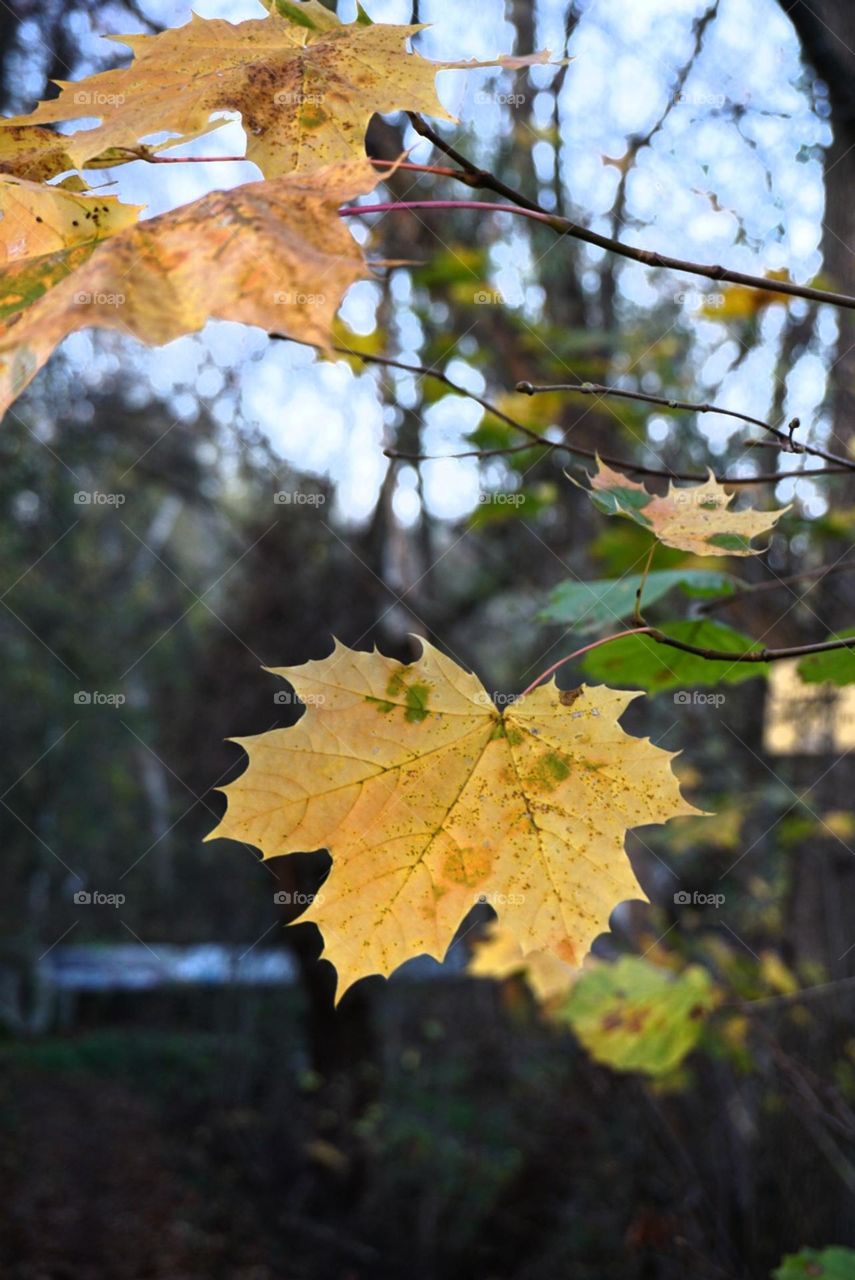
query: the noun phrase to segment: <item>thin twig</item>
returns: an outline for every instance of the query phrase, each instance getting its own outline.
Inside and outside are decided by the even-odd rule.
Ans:
[[[737,603],[760,592],[774,590],[807,580],[816,579],[820,580],[829,575],[855,570],[855,559],[830,566],[801,572],[761,583],[746,584],[729,595],[702,602],[699,606],[699,613],[707,613],[730,604]]]
[[[713,661],[722,661],[732,663],[762,663],[834,650],[855,648],[855,636],[802,645],[779,648],[760,648],[738,654],[728,651],[700,647],[672,637],[654,627],[649,627],[647,631],[655,642]]]
[[[799,424],[796,418],[789,425],[786,432],[757,417],[710,403],[680,400],[645,392],[591,383],[572,383],[536,385],[523,381],[516,384],[517,392],[530,395],[543,393],[564,391],[601,397],[612,396],[700,414],[713,413],[732,418],[760,428],[773,435],[783,447],[785,452],[805,454],[819,458],[833,465],[836,471],[855,471],[855,460],[831,453],[818,447],[797,442],[792,439],[792,433]],[[778,473],[779,478],[792,473]]]
[[[480,169],[449,144],[417,114],[407,113],[415,130],[461,167],[454,177],[471,187],[491,190],[532,214],[537,214],[560,235],[566,235],[649,267],[667,269],[791,297],[800,297],[848,309],[855,309],[855,297],[785,281],[773,280],[727,269],[719,264],[700,264],[629,245],[614,238],[597,233],[558,215],[550,213],[487,171]]]
[[[525,697],[562,666],[576,658],[596,648],[626,636],[651,632],[649,627],[639,627],[625,630],[589,643],[554,663],[542,673],[520,694],[519,698]]]
[[[486,458],[521,452],[537,447],[551,450],[558,449],[632,473],[650,477],[702,483],[708,479],[708,475],[665,468],[652,467],[568,443],[564,440],[554,441],[538,433],[488,400],[464,387],[437,369],[405,362],[383,355],[362,352],[342,345],[323,347],[318,344],[304,343],[320,351],[331,350],[337,353],[358,358],[366,363],[432,378],[446,386],[453,392],[470,399],[499,420],[527,436],[527,443],[481,450],[477,449],[439,455],[403,452],[390,448],[384,449],[384,455],[394,460],[415,462],[475,457]],[[731,486],[778,482],[784,477],[813,476],[838,473],[842,468],[836,465],[798,473],[767,472],[749,476],[715,476],[718,483]],[[283,334],[269,333],[271,339],[299,341]]]

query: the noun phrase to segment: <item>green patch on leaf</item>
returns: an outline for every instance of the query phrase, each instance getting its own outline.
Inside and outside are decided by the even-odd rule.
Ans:
[[[624,489],[615,489],[611,490],[590,491],[589,495],[594,505],[603,512],[610,515],[628,515],[638,523],[652,527],[651,523],[643,513],[643,508],[650,504],[651,498],[650,494]]]
[[[746,550],[750,550],[750,542],[745,538],[738,535],[726,533],[716,533],[709,536],[706,540],[710,546],[715,546],[727,551],[742,552]]]
[[[406,721],[420,723],[429,715],[428,702],[430,690],[427,685],[415,683],[406,689],[405,698],[406,705],[405,716]]]

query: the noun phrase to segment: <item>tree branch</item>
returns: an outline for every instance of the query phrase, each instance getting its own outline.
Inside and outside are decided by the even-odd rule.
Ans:
[[[527,437],[526,443],[481,450],[475,449],[440,455],[411,453],[385,448],[384,455],[395,460],[416,462],[447,459],[486,458],[523,452],[536,446],[551,450],[558,449],[629,472],[648,477],[702,483],[708,479],[707,475],[648,466],[562,441],[551,440],[533,430],[489,401],[459,384],[439,370],[405,362],[386,356],[362,352],[339,344],[325,349],[317,344],[303,343],[319,351],[330,350],[373,364],[435,379],[455,393],[470,399],[498,419]],[[733,486],[749,485],[769,482],[776,483],[786,475],[809,475],[835,474],[844,469],[840,466],[831,466],[800,473],[768,472],[748,477],[723,475],[714,477],[718,483]],[[270,333],[269,338],[277,340],[299,341],[282,334]],[[709,406],[711,411],[733,413]],[[847,469],[855,469],[855,463],[847,462]],[[626,397],[633,393],[615,391]],[[674,402],[679,407],[694,407]],[[769,426],[757,420],[758,425]]]
[[[559,234],[568,236],[649,267],[667,269],[791,297],[799,297],[847,309],[855,309],[855,296],[822,290],[788,281],[779,281],[727,269],[719,264],[700,264],[626,244],[615,238],[602,235],[558,215],[550,213],[488,172],[475,165],[449,144],[416,113],[407,113],[415,130],[461,167],[454,177],[471,187],[490,190],[510,201],[522,212],[537,216]]]
[[[712,404],[678,400],[644,392],[590,383],[534,385],[524,381],[518,383],[515,388],[518,392],[530,395],[547,392],[566,391],[585,395],[618,397],[701,414],[714,413],[741,421],[761,428],[775,437],[783,446],[786,452],[805,454],[819,458],[832,464],[835,471],[855,471],[855,460],[813,446],[799,443],[792,439],[793,432],[799,425],[798,419],[793,419],[786,431],[775,427],[765,421],[747,414]],[[778,479],[789,473],[776,473]]]
[[[834,650],[855,648],[855,636],[803,645],[780,648],[765,648],[748,651],[742,654],[735,654],[731,651],[703,648],[671,637],[654,627],[648,627],[647,632],[655,642],[713,661],[762,663]]]

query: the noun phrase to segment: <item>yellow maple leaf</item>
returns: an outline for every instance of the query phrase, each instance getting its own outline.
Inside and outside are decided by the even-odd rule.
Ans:
[[[332,166],[309,175],[293,175],[210,194],[176,210],[136,224],[102,242],[92,240],[9,264],[0,277],[0,414],[17,397],[67,333],[89,326],[112,328],[154,345],[200,329],[212,317],[252,324],[311,343],[329,345],[333,319],[346,289],[356,280],[369,274],[362,252],[336,211],[344,200],[375,187],[378,177],[365,158]],[[121,221],[114,212],[111,227]]]
[[[670,766],[672,755],[621,730],[616,721],[637,694],[598,686],[566,694],[544,685],[500,711],[476,678],[424,641],[422,658],[409,665],[337,644],[330,658],[273,672],[289,680],[308,709],[296,726],[236,740],[250,755],[247,771],[225,789],[229,809],[212,837],[234,838],[257,846],[265,857],[328,848],[334,863],[320,894],[301,919],[315,921],[324,935],[326,956],[339,970],[339,995],[363,975],[390,972],[414,955],[443,957],[461,921],[476,902],[501,896],[501,922],[512,930],[524,952],[548,950],[568,964],[578,964],[618,901],[643,895],[623,848],[626,829],[699,812],[683,800]]]
[[[494,923],[487,936],[476,945],[466,972],[476,977],[502,979],[517,974],[523,976],[533,995],[543,1005],[550,1005],[568,993],[579,970],[549,951],[538,951],[525,954],[511,930]]]
[[[568,479],[588,493],[595,505],[605,513],[625,516],[652,533],[665,545],[703,556],[744,556],[760,554],[760,550],[750,547],[751,538],[770,531],[790,506],[766,512],[751,510],[733,512],[728,509],[735,498],[712,476],[703,484],[680,487],[671,482],[665,497],[652,494],[641,484],[608,467],[597,458],[598,471],[589,477],[591,488],[587,489],[566,472]]]
[[[157,34],[114,37],[133,49],[132,66],[100,73],[78,82],[61,82],[58,98],[41,103],[32,114],[1,123],[13,127],[99,117],[101,124],[63,139],[66,153],[77,168],[108,148],[136,147],[145,138],[166,130],[177,135],[170,145],[195,138],[210,128],[212,112],[239,112],[247,138],[247,155],[269,178],[295,170],[305,171],[364,154],[364,134],[372,114],[406,109],[453,121],[437,98],[434,85],[436,71],[456,67],[519,66],[548,61],[548,53],[474,63],[431,62],[405,49],[406,40],[423,29],[423,24],[401,25],[354,23],[342,24],[319,5],[290,3],[280,7],[287,12],[235,23],[192,15],[189,24]]]
[[[79,245],[92,244],[115,234],[136,222],[142,206],[122,205],[116,197],[90,193],[80,194],[67,189],[0,174],[0,267],[4,268],[10,263],[64,251]]]

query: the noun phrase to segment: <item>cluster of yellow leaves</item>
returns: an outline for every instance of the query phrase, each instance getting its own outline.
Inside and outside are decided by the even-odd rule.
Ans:
[[[569,693],[544,685],[500,711],[477,679],[424,641],[422,659],[410,665],[338,645],[329,659],[274,671],[291,683],[308,708],[296,726],[237,741],[249,754],[248,770],[226,789],[229,810],[213,835],[252,843],[267,857],[304,850],[329,849],[334,864],[321,892],[301,920],[314,920],[324,936],[325,954],[339,970],[339,997],[357,978],[374,973],[388,974],[409,958],[425,953],[441,960],[461,922],[478,900],[492,902],[524,953],[546,951],[566,965],[578,965],[618,901],[643,895],[623,848],[626,829],[698,812],[682,798],[666,752],[624,732],[616,722],[636,693],[592,686]]]
[[[789,507],[767,512],[729,510],[734,498],[712,475],[704,484],[677,487],[672,481],[664,497],[652,494],[642,485],[605,465],[597,459],[598,470],[590,478],[590,488],[586,490],[596,506],[607,514],[623,515],[652,533],[665,545],[703,556],[746,556],[760,553],[751,546],[751,538],[770,531]],[[568,472],[568,478],[575,484],[579,483]]]
[[[524,65],[548,60],[548,53],[476,63],[433,63],[406,49],[406,41],[422,27],[371,24],[361,12],[355,23],[345,24],[316,0],[275,0],[269,17],[237,23],[192,17],[188,25],[152,36],[120,37],[135,53],[130,66],[61,85],[59,95],[25,116],[0,121],[0,415],[70,331],[91,325],[118,329],[149,343],[161,343],[200,328],[210,316],[242,321],[312,343],[330,345],[333,319],[347,287],[367,271],[362,253],[337,216],[342,202],[374,188],[378,178],[364,154],[364,135],[372,114],[406,108],[449,119],[434,91],[435,72],[448,67]],[[269,180],[205,197],[180,209],[134,226],[140,210],[99,195],[80,194],[81,180],[71,179],[72,189],[45,181],[70,169],[109,165],[190,140],[222,125],[227,113],[239,113],[247,138],[247,154]],[[66,136],[44,125],[95,117],[99,124]],[[165,132],[175,136],[153,148],[144,145],[146,137]]]
[[[548,60],[548,53],[481,63],[431,63],[405,48],[420,26],[375,25],[359,10],[356,22],[344,25],[317,0],[268,0],[269,17],[237,23],[193,17],[187,26],[152,36],[121,37],[134,53],[132,65],[68,84],[30,115],[0,122],[0,413],[18,395],[68,332],[95,324],[156,344],[199,329],[211,317],[237,320],[324,346],[330,344],[336,312],[346,288],[368,271],[364,256],[337,214],[343,202],[376,186],[376,174],[364,154],[364,135],[372,114],[407,109],[449,119],[435,94],[434,77],[439,69],[474,66],[518,67]],[[339,975],[339,996],[363,974],[388,973],[416,954],[442,958],[460,922],[478,900],[496,903],[509,934],[485,964],[494,971],[523,962],[546,997],[557,996],[619,900],[642,893],[623,849],[626,829],[697,812],[682,799],[667,753],[620,730],[618,719],[635,694],[598,687],[564,693],[545,685],[500,712],[475,677],[426,644],[422,658],[410,666],[338,646],[330,659],[276,672],[290,680],[309,707],[298,725],[245,741],[250,766],[228,789],[229,809],[215,834],[252,842],[267,856],[329,848],[334,869],[304,919],[316,920]],[[266,180],[207,197],[141,223],[138,208],[86,190],[79,177],[47,185],[71,169],[110,166],[207,133],[238,113],[247,137],[247,153]],[[645,493],[645,522],[676,536],[678,522]],[[93,118],[98,125],[64,136],[44,126]],[[164,132],[174,136],[152,149],[145,139]]]
[[[247,138],[247,156],[270,178],[295,170],[307,171],[362,154],[365,130],[372,114],[407,107],[449,120],[434,91],[434,76],[441,67],[405,50],[405,40],[422,28],[418,26],[342,24],[325,10],[326,27],[310,27],[277,15],[235,23],[193,15],[189,24],[151,36],[120,37],[135,53],[131,67],[104,72],[78,82],[62,82],[57,98],[40,104],[30,116],[13,119],[12,125],[38,125],[100,116],[99,126],[77,132],[65,140],[74,167],[83,167],[107,148],[136,148],[144,138],[166,130],[175,135],[174,143],[188,141],[210,130],[213,112],[239,113]],[[308,6],[316,20],[320,4]]]

